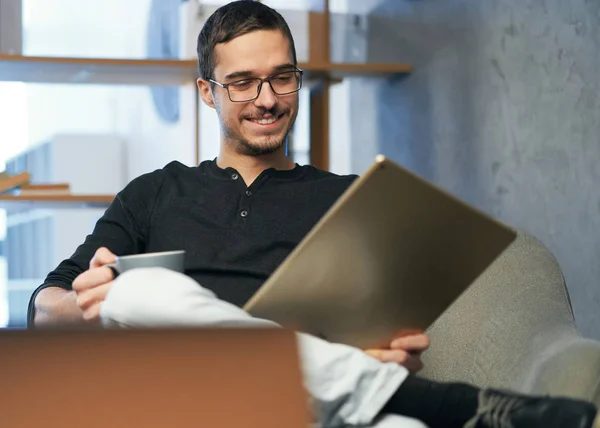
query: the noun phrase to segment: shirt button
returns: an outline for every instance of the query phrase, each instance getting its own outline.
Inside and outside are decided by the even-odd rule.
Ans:
[[[248,190],[247,192],[246,190],[246,195],[249,196],[253,195],[252,194],[252,192]]]
[[[241,210],[240,216],[244,218],[248,216],[248,211],[244,210],[242,212]]]
[[[235,173],[233,174],[232,174],[231,178],[234,180],[238,180],[239,176],[239,175]]]

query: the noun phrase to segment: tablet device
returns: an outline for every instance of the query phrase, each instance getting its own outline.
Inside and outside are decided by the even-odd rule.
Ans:
[[[353,183],[247,303],[244,308],[253,316],[272,320],[284,326],[306,332],[336,342],[363,348],[389,346],[391,339],[406,332],[426,330],[516,238],[515,231],[384,157],[379,155],[367,172]]]

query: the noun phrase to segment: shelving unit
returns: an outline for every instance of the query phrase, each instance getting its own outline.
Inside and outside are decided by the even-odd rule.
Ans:
[[[0,54],[0,81],[14,81],[30,83],[97,84],[160,86],[196,86],[197,70],[197,60],[171,60],[38,57]],[[329,0],[324,0],[323,11],[309,11],[309,60],[298,64],[299,68],[305,70],[310,92],[310,164],[325,170],[329,170],[329,87],[347,77],[380,77],[407,74],[413,70],[409,64],[376,64],[332,63],[329,44],[330,32]],[[115,197],[111,195],[97,196],[75,195],[67,197],[23,197],[0,195],[0,207],[11,211],[46,206],[50,207],[63,206],[73,207],[94,205],[105,206]],[[195,118],[195,151],[196,163],[200,162],[199,143],[199,96],[197,90],[194,104]]]
[[[10,81],[30,83],[91,84],[156,85],[164,86],[194,84],[197,77],[197,62],[193,60],[155,60],[133,59],[83,58],[41,57],[0,54],[0,81]],[[402,74],[412,72],[412,66],[404,64],[367,64],[312,62],[299,62],[298,67],[306,71],[309,80],[318,80],[326,78],[338,80],[348,77],[383,77],[395,74]]]

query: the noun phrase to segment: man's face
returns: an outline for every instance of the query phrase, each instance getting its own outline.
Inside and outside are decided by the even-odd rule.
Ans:
[[[296,118],[298,110],[298,93],[283,95],[276,95],[269,84],[264,81],[258,98],[248,102],[231,102],[225,88],[215,85],[212,99],[220,120],[225,143],[231,145],[235,151],[241,154],[256,156],[273,152],[284,146],[286,137]],[[215,50],[216,65],[213,74],[213,80],[225,84],[247,78],[264,78],[283,70],[294,70],[289,43],[283,33],[277,30],[260,30],[238,37],[227,43],[216,45]],[[200,90],[206,103],[206,89]]]

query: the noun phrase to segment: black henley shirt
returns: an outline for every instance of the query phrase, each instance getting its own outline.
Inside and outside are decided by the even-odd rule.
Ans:
[[[248,188],[235,168],[222,169],[213,161],[206,161],[195,167],[188,167],[178,162],[171,162],[163,168],[134,179],[120,192],[97,223],[93,231],[68,259],[61,262],[31,297],[27,322],[32,325],[35,295],[42,289],[53,286],[71,290],[74,279],[88,268],[91,259],[97,249],[103,246],[118,255],[186,249],[185,269],[187,274],[203,286],[213,291],[222,299],[239,306],[243,306],[355,179],[355,175],[341,176],[319,170],[311,166],[296,166],[291,170],[265,169]]]

